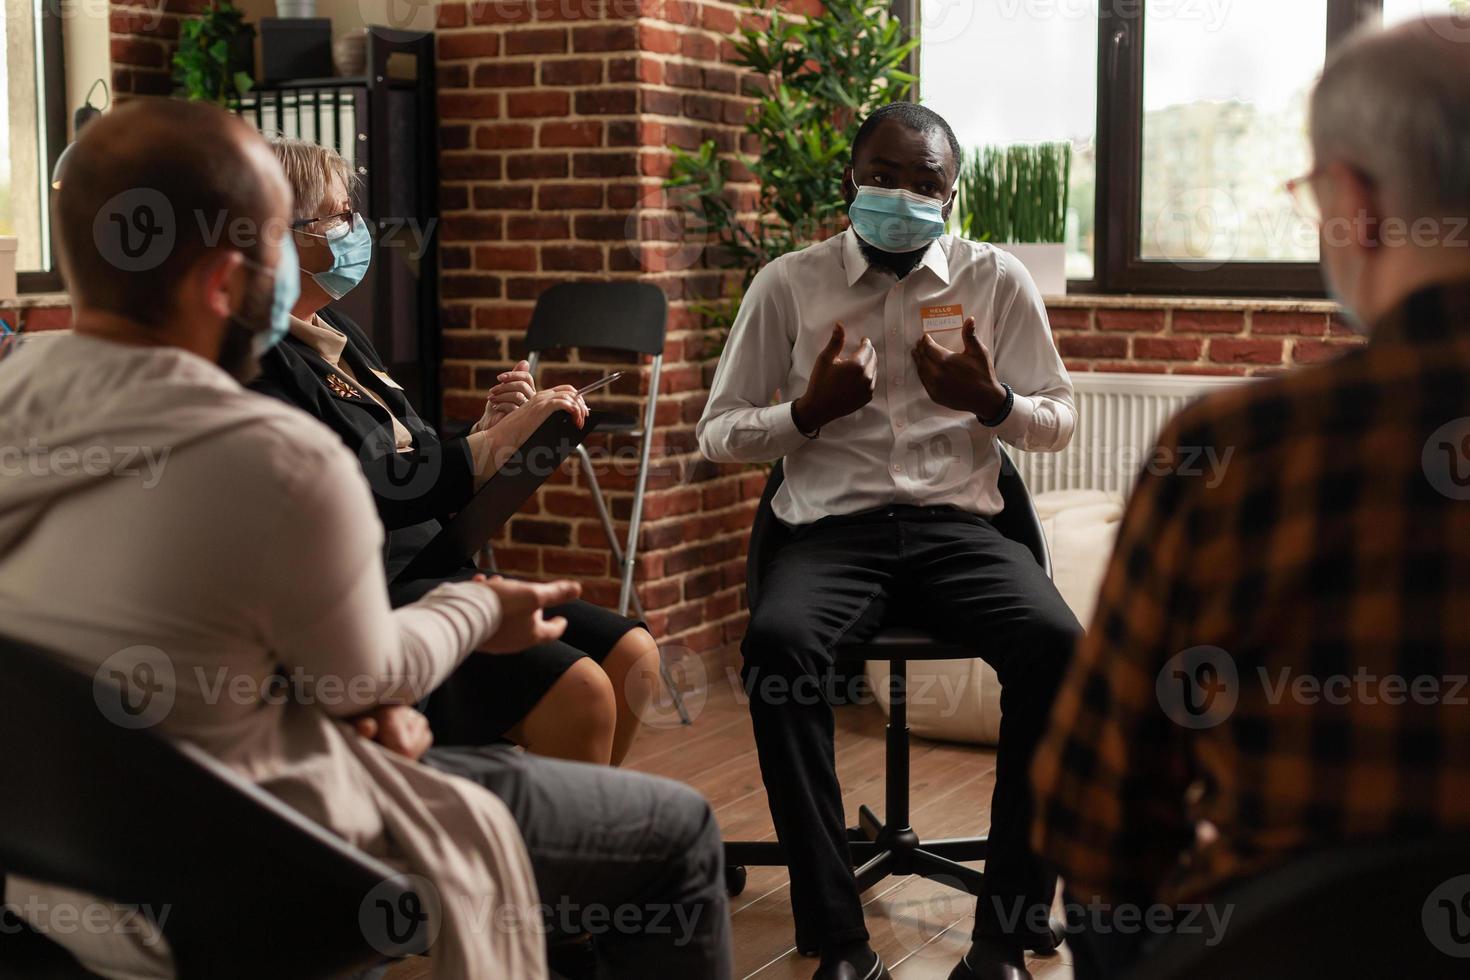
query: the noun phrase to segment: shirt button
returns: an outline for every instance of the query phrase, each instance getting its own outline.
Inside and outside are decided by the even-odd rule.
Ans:
[[[900,421],[896,423],[896,428],[901,429],[905,427],[905,422]]]
[[[892,384],[898,386],[902,384],[902,378],[897,376],[892,378]]]
[[[895,473],[901,473],[903,468],[901,464],[894,464],[892,468]]]

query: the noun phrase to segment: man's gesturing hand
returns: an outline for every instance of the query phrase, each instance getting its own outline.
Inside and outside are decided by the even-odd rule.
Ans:
[[[796,400],[793,411],[798,428],[807,433],[814,432],[829,423],[857,411],[870,402],[876,387],[876,352],[868,339],[864,338],[856,353],[850,358],[840,357],[845,343],[845,329],[839,321],[834,327],[829,343],[816,357],[805,393]]]
[[[543,614],[544,608],[572,601],[580,595],[580,584],[569,581],[538,583],[516,581],[494,576],[488,579],[477,579],[498,595],[502,612],[500,628],[479,649],[492,654],[516,652],[560,639],[568,622],[562,617],[546,619]]]
[[[912,352],[920,381],[934,402],[947,408],[974,414],[982,419],[990,419],[1001,411],[1006,401],[1006,391],[997,380],[991,354],[978,339],[975,332],[975,320],[971,316],[962,327],[963,351],[954,352],[944,349],[926,334],[920,340]]]

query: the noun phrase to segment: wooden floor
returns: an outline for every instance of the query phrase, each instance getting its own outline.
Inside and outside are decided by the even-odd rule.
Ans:
[[[760,840],[774,837],[757,763],[747,709],[727,678],[712,677],[706,696],[692,699],[693,725],[646,729],[631,752],[626,767],[689,782],[713,804],[726,839]],[[975,900],[922,878],[888,878],[863,895],[872,942],[897,980],[944,980],[968,946]],[[914,738],[911,750],[911,823],[923,837],[974,835],[988,825],[989,799],[994,777],[994,752]],[[780,869],[751,868],[745,893],[731,901],[735,975],[770,980],[808,980],[817,962],[795,953],[786,873]],[[876,705],[837,709],[837,758],[849,825],[856,824],[859,803],[867,803],[881,814],[885,717]],[[1072,980],[1069,955],[1065,946],[1056,955],[1028,959],[1035,980]],[[401,964],[388,974],[391,980],[408,980],[427,975],[422,961]]]

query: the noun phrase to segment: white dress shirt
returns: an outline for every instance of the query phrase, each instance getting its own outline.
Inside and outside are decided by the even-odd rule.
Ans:
[[[791,526],[893,504],[949,505],[987,516],[1002,510],[995,437],[1028,451],[1059,451],[1069,443],[1076,421],[1071,382],[1051,337],[1044,304],[1030,275],[1016,258],[990,245],[947,235],[930,245],[919,266],[902,279],[867,263],[851,230],[822,243],[779,257],[758,273],[744,298],[717,369],[707,406],[696,430],[701,450],[713,462],[750,463],[785,458],[785,482],[773,501],[776,516]],[[1014,389],[1014,409],[1000,425],[988,429],[972,414],[945,408],[932,401],[919,379],[911,353],[924,331],[924,310],[957,306],[948,319],[927,321],[942,326],[974,316],[978,340],[991,351],[998,379]],[[864,337],[873,342],[879,374],[873,400],[859,411],[828,424],[811,440],[796,429],[790,403],[806,390],[814,359],[828,342],[838,320],[846,329],[845,357],[853,355]],[[933,336],[946,349],[963,349],[960,329]]]

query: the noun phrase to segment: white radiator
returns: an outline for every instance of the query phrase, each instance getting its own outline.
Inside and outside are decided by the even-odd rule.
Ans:
[[[1177,411],[1204,394],[1251,381],[1247,378],[1078,372],[1072,375],[1078,416],[1077,427],[1068,448],[1059,453],[1031,453],[1009,450],[1032,495],[1054,490],[1094,489],[1127,494],[1146,459],[1160,430]]]

